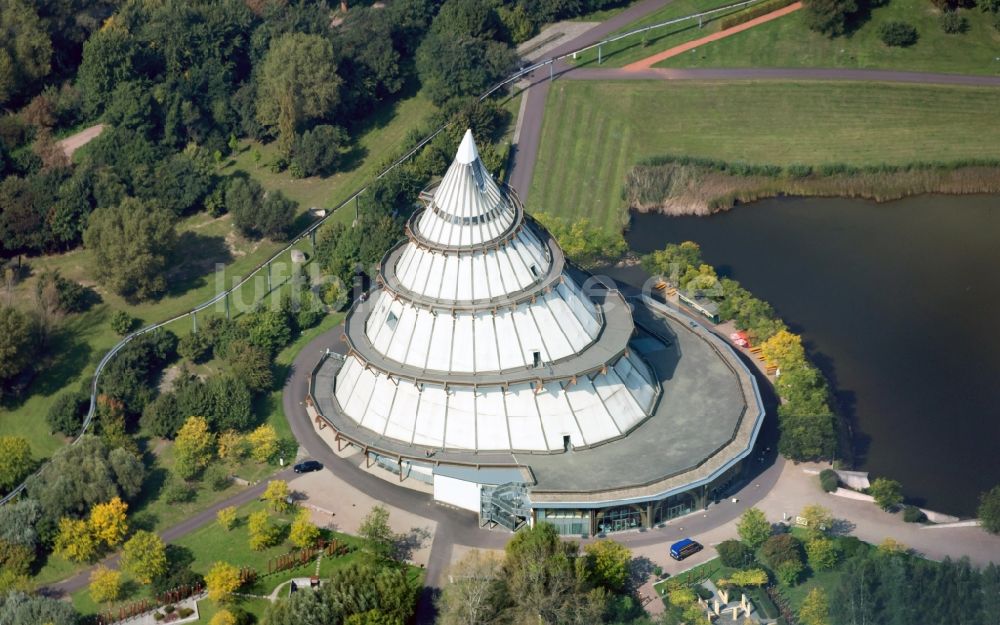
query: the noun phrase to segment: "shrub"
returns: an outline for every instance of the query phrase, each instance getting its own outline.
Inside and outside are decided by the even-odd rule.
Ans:
[[[905,47],[910,46],[916,43],[919,36],[916,28],[907,22],[899,21],[890,21],[881,25],[878,30],[879,37],[886,46],[899,47]]]
[[[307,130],[298,137],[294,150],[295,154],[291,167],[299,167],[302,174],[309,176],[332,173],[339,164],[343,146],[350,142],[346,132],[337,127],[328,125],[318,125],[311,130]]]
[[[796,538],[790,534],[778,534],[769,538],[763,543],[761,554],[767,563],[771,568],[776,570],[782,563],[790,561],[801,563],[802,559],[801,542]]]
[[[819,475],[820,482],[821,486],[825,492],[833,492],[837,490],[839,486],[839,477],[836,471],[832,469],[824,469]]]
[[[966,32],[969,26],[968,19],[954,11],[945,11],[940,18],[940,24],[943,31],[948,34],[960,34]]]
[[[178,610],[178,614],[181,619],[186,618],[190,616],[194,613],[194,609],[187,607],[183,607]]]
[[[905,522],[912,523],[921,523],[926,521],[927,519],[926,515],[917,507],[912,505],[906,505],[903,510],[903,518]]]
[[[110,322],[112,330],[120,336],[124,336],[130,333],[136,325],[137,320],[127,313],[126,311],[118,310],[113,313]]]
[[[231,479],[228,469],[222,463],[214,463],[206,469],[204,476],[204,480],[213,490],[218,491],[224,490],[230,485]]]
[[[980,502],[977,513],[983,528],[987,531],[995,534],[1000,532],[1000,484],[981,494],[980,498]]]
[[[724,565],[733,568],[743,568],[751,565],[754,561],[754,556],[752,550],[743,543],[736,540],[728,540],[722,542],[716,546],[720,559]]]
[[[173,480],[164,488],[164,498],[166,502],[171,504],[188,502],[192,500],[196,493],[195,488],[190,484],[181,480]]]
[[[896,508],[903,500],[902,489],[901,485],[898,481],[880,477],[874,480],[868,490],[868,493],[873,496],[876,504],[880,506],[883,510],[890,511]]]
[[[89,396],[81,392],[68,392],[59,396],[50,408],[47,414],[46,419],[52,430],[70,436],[76,435],[79,431],[90,404]]]
[[[201,363],[206,361],[211,357],[212,351],[212,345],[208,337],[203,333],[197,332],[184,336],[179,340],[177,351],[180,356],[189,360],[194,363]]]

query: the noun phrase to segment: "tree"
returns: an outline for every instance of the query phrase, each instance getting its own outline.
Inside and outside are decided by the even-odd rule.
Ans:
[[[247,524],[249,536],[249,543],[252,550],[257,551],[263,550],[276,544],[280,536],[280,529],[272,524],[266,511],[261,510],[250,514],[248,520]]]
[[[802,346],[801,337],[783,329],[776,333],[760,345],[761,353],[765,358],[768,364],[786,368],[801,364],[805,361],[805,352]]]
[[[832,515],[828,509],[818,504],[809,504],[804,507],[800,514],[806,522],[806,528],[810,538],[820,538],[832,529],[834,521]]]
[[[178,345],[178,354],[182,357],[196,364],[202,363],[210,359],[212,352],[212,345],[203,332],[194,332],[180,338]]]
[[[235,525],[238,517],[236,508],[233,506],[228,506],[219,510],[216,516],[218,524],[224,529],[228,531],[232,529]]]
[[[1000,533],[1000,484],[981,494],[980,501],[977,512],[981,525],[985,530],[991,533]]]
[[[124,449],[118,448],[111,449],[98,437],[86,434],[77,444],[60,448],[37,474],[28,480],[27,489],[30,496],[37,501],[41,510],[41,517],[38,522],[39,532],[45,540],[51,540],[57,532],[60,519],[67,516],[82,517],[96,504],[108,501],[117,495],[127,502],[139,493],[145,476],[145,468],[136,456]]]
[[[357,534],[365,540],[365,550],[377,560],[387,560],[393,557],[397,540],[397,536],[392,530],[389,524],[389,511],[381,505],[375,505],[362,521]]]
[[[289,538],[293,545],[299,548],[306,548],[314,546],[320,537],[320,530],[311,520],[310,512],[306,509],[301,509],[297,515],[291,526]]]
[[[244,436],[237,432],[230,430],[222,432],[218,436],[218,455],[220,459],[227,460],[240,460],[246,457],[249,452],[247,443]]]
[[[859,8],[855,0],[804,0],[805,22],[810,29],[824,34],[830,37],[844,34],[847,29],[849,20],[856,14]]]
[[[437,604],[440,625],[484,625],[496,622],[505,604],[503,566],[502,559],[493,553],[474,550],[451,567],[448,577],[449,583],[444,586]]]
[[[232,375],[218,375],[209,379],[206,388],[211,406],[208,419],[213,429],[218,431],[231,430],[244,430],[253,425],[256,418],[253,412],[251,391],[242,379]]]
[[[209,598],[217,602],[225,602],[230,600],[232,595],[240,586],[240,571],[234,566],[225,562],[215,562],[205,577],[206,587]]]
[[[230,183],[225,195],[225,204],[228,212],[232,214],[234,223],[245,236],[254,237],[266,236],[275,239],[284,239],[294,219],[296,203],[287,198],[279,191],[265,193],[257,181],[238,178]]]
[[[0,3],[0,22],[5,26],[0,32],[0,105],[6,104],[16,96],[28,92],[37,81],[49,74],[51,57],[53,52],[52,44],[43,22],[30,3],[19,0],[6,0]]]
[[[821,486],[825,492],[835,492],[839,487],[839,476],[835,470],[831,469],[824,469],[819,475]]]
[[[804,566],[801,560],[787,560],[782,562],[775,567],[775,574],[781,584],[788,586],[793,586],[798,583],[800,577],[804,569]]]
[[[58,432],[68,436],[73,436],[77,434],[82,426],[83,419],[90,405],[90,398],[86,393],[70,391],[60,394],[50,408],[46,416],[46,420],[53,432]]]
[[[271,625],[329,625],[335,623],[366,625],[404,625],[412,617],[417,588],[408,577],[406,569],[399,567],[381,567],[355,563],[337,568],[317,592],[298,592],[278,600],[269,606],[263,621]]]
[[[769,537],[761,547],[761,555],[770,566],[775,567],[782,562],[789,560],[801,560],[801,542],[791,534],[777,534]]]
[[[23,384],[18,384],[18,379],[31,370],[39,354],[39,345],[37,339],[38,326],[36,320],[28,314],[9,306],[0,306],[0,392],[9,389],[17,390]]]
[[[273,379],[270,354],[264,349],[245,340],[234,340],[228,344],[224,356],[233,376],[242,381],[249,387],[251,391],[257,392],[271,388],[273,384]]]
[[[246,441],[251,451],[251,457],[257,462],[261,463],[268,462],[278,452],[278,437],[274,428],[269,424],[265,424],[250,432],[246,437]]]
[[[284,34],[272,41],[270,47],[261,64],[258,83],[257,116],[262,125],[279,129],[279,149],[287,155],[291,152],[297,131],[307,121],[327,118],[332,114],[340,100],[341,79],[337,74],[336,58],[330,41],[322,36],[297,32]]]
[[[166,275],[167,264],[176,244],[176,237],[172,215],[152,202],[145,202],[132,198],[126,198],[117,207],[99,208],[92,213],[84,237],[85,246],[93,251],[95,275],[101,283],[130,300],[142,300],[162,293],[166,287]]]
[[[592,580],[596,585],[604,587],[613,592],[622,591],[628,579],[631,556],[630,550],[613,540],[600,540],[585,546],[584,551],[587,557],[587,564]]]
[[[58,533],[55,538],[54,547],[55,553],[69,560],[76,562],[87,562],[93,560],[98,553],[99,543],[93,535],[89,524],[83,520],[64,517],[59,521]]]
[[[886,537],[878,546],[878,553],[885,555],[895,555],[904,553],[908,551],[908,547],[904,544],[891,537]]]
[[[871,484],[868,490],[868,494],[872,495],[876,504],[880,506],[883,510],[889,511],[893,510],[903,501],[902,486],[898,481],[882,477],[875,479]]]
[[[754,561],[753,551],[744,543],[736,540],[726,540],[715,546],[723,565],[733,568],[743,568],[751,565]]]
[[[166,545],[157,534],[144,530],[138,530],[124,545],[121,565],[141,583],[148,584],[165,574],[168,569],[168,562]]]
[[[177,397],[174,393],[161,393],[143,409],[140,425],[150,433],[161,438],[173,439],[184,422],[185,418],[181,411]]]
[[[818,537],[807,540],[805,547],[808,560],[810,567],[815,571],[819,571],[830,570],[836,565],[839,554],[835,543],[831,539]]]
[[[185,479],[192,479],[201,473],[208,465],[214,457],[215,443],[215,436],[209,429],[207,421],[203,417],[191,416],[185,422],[178,432],[175,442],[174,449],[176,463],[175,470],[179,476]]]
[[[464,2],[460,0],[451,0],[444,3],[429,32],[416,51],[416,65],[422,86],[435,104],[441,105],[456,97],[477,95],[506,74],[515,61],[514,53],[506,44],[493,38],[502,31],[502,23],[489,2]],[[455,36],[459,31],[463,36]]]
[[[889,21],[880,25],[878,31],[880,38],[885,45],[893,47],[907,47],[916,43],[919,37],[918,32],[915,27],[906,22],[900,21]]]
[[[0,492],[6,492],[11,490],[22,482],[31,472],[34,466],[29,442],[24,437],[6,436],[0,436]]]
[[[767,584],[768,580],[768,575],[763,569],[747,569],[733,572],[726,581],[731,585],[739,587],[758,587]]]
[[[0,595],[0,623],[15,625],[36,625],[41,623],[47,625],[76,625],[79,621],[79,616],[71,604],[65,601],[39,595],[30,595],[20,590],[14,590]]]
[[[132,332],[136,325],[136,319],[132,317],[129,313],[123,310],[117,310],[111,315],[110,323],[112,330],[119,336],[124,336]]]
[[[809,592],[803,602],[798,615],[799,621],[804,625],[830,625],[829,610],[829,603],[826,593],[822,587],[816,587]]]
[[[83,58],[78,71],[78,84],[84,96],[84,104],[89,115],[95,115],[100,113],[119,84],[137,77],[137,65],[141,59],[141,43],[131,36],[125,28],[110,27],[98,30],[85,43],[83,49]]]
[[[287,500],[290,496],[290,492],[287,482],[283,480],[270,480],[261,498],[268,502],[273,510],[280,512],[286,511],[289,506]]]
[[[753,507],[746,510],[741,516],[737,526],[738,533],[742,542],[746,544],[751,550],[755,550],[763,544],[771,535],[771,524],[767,520],[763,512],[757,508]]]
[[[223,609],[215,613],[208,625],[238,625],[235,616],[227,610]]]
[[[120,571],[109,569],[101,564],[90,573],[89,593],[91,598],[95,603],[100,603],[113,602],[119,598],[121,591],[121,575]]]
[[[14,578],[26,578],[36,557],[39,537],[35,526],[40,516],[38,503],[31,499],[22,498],[0,506],[0,570],[9,572]],[[7,590],[0,583],[0,593]]]
[[[107,502],[94,505],[91,510],[89,522],[91,532],[95,539],[109,547],[113,547],[120,543],[128,531],[127,518],[126,514],[128,505],[116,496]]]
[[[348,143],[349,139],[345,131],[338,127],[330,125],[319,125],[310,130],[306,130],[297,139],[294,150],[294,162],[298,163],[305,176],[327,175],[333,172],[338,166],[344,147]]]

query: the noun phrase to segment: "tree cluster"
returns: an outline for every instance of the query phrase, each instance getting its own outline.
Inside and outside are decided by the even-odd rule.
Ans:
[[[581,553],[576,543],[561,540],[552,524],[540,523],[518,532],[508,544],[503,558],[474,552],[455,566],[438,602],[440,622],[445,625],[464,623],[544,623],[589,624],[631,621],[641,614],[641,609],[624,613],[615,606],[634,605],[627,600],[632,589],[629,577],[631,553],[613,541],[600,541],[589,546]]]

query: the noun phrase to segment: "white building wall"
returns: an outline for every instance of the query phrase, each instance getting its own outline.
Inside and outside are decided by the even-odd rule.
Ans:
[[[475,512],[480,512],[481,485],[440,475],[435,475],[433,487],[434,499],[437,501]]]

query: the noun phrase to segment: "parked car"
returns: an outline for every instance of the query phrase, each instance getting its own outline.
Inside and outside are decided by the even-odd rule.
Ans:
[[[322,463],[314,460],[308,460],[294,465],[293,469],[295,473],[304,473],[316,471],[323,469]]]
[[[679,561],[703,549],[703,546],[699,543],[689,538],[686,538],[673,544],[670,549],[670,557]]]

